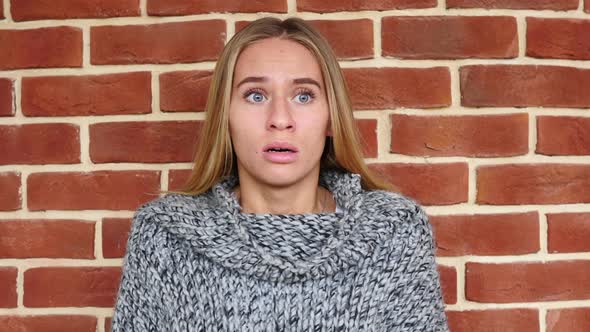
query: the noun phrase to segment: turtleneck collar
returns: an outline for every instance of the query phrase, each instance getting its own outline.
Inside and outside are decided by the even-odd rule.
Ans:
[[[332,193],[341,212],[293,214],[264,214],[242,213],[237,198],[232,190],[240,180],[235,176],[226,177],[207,192],[192,198],[198,201],[202,199],[207,203],[191,210],[189,218],[183,217],[181,221],[172,221],[163,223],[171,233],[189,242],[194,250],[229,269],[264,280],[289,283],[324,277],[336,273],[341,270],[355,266],[359,259],[367,257],[374,249],[381,233],[365,220],[369,218],[362,208],[363,192],[360,175],[336,170],[321,170],[319,183]]]
[[[334,197],[337,206],[344,207],[346,203],[351,203],[351,197],[362,191],[361,184],[361,177],[357,174],[332,170],[321,170],[319,180],[319,185],[329,190]],[[213,187],[212,189],[218,199],[220,204],[225,205],[232,213],[247,215],[254,217],[259,216],[272,216],[272,213],[266,213],[258,214],[241,212],[241,208],[237,198],[233,190],[239,183],[239,178],[234,175],[225,178]],[[326,214],[330,214],[330,212],[314,213],[319,215]],[[287,216],[296,214],[276,214],[279,215]]]

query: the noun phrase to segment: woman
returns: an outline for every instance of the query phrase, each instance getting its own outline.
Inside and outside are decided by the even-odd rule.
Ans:
[[[301,19],[264,18],[251,23],[228,42],[216,65],[208,98],[207,115],[192,175],[183,191],[166,195],[140,207],[134,216],[112,326],[112,331],[448,331],[434,255],[432,232],[425,212],[416,202],[394,191],[369,172],[363,160],[343,77],[335,57],[324,39]]]

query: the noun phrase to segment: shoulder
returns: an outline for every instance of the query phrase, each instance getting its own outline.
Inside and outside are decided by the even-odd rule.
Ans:
[[[166,227],[163,226],[188,220],[195,220],[197,216],[204,213],[209,213],[206,211],[212,207],[212,198],[209,192],[198,195],[188,195],[172,193],[154,199],[146,202],[137,208],[133,215],[131,233],[143,237],[153,237],[157,235]]]
[[[209,206],[209,201],[211,198],[204,194],[198,195],[168,194],[148,201],[139,206],[135,211],[133,215],[126,248],[126,255],[129,257],[140,256],[146,259],[149,257],[162,257],[170,251],[169,244],[171,240],[170,228],[174,228],[184,222],[191,220],[199,220],[193,216],[196,213],[202,213],[203,209]]]
[[[422,205],[414,199],[400,193],[381,190],[370,190],[363,192],[363,210],[368,214],[374,216],[377,221],[384,225],[381,226],[391,228],[394,233],[406,233],[418,234],[422,236],[432,236],[432,229],[427,215]]]
[[[413,220],[417,217],[422,218],[426,214],[423,207],[414,199],[400,193],[381,190],[372,190],[363,192],[363,206],[365,210],[373,210],[381,214],[398,217],[403,222],[418,222],[421,220]]]
[[[151,221],[164,220],[169,220],[173,218],[193,215],[211,207],[213,203],[212,195],[208,192],[198,195],[190,195],[171,193],[147,202],[137,208],[134,215],[134,219],[150,219]]]

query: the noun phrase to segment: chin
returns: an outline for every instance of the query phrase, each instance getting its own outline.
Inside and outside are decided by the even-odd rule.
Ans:
[[[299,166],[300,167],[291,167],[295,165],[273,165],[270,167],[261,167],[260,170],[264,170],[263,172],[259,172],[251,173],[256,180],[271,186],[276,187],[285,187],[293,184],[304,179],[313,170],[309,169],[303,169]]]
[[[300,171],[295,171],[286,168],[282,170],[270,170],[260,175],[259,179],[263,182],[273,186],[287,186],[292,184],[305,177],[304,172]]]

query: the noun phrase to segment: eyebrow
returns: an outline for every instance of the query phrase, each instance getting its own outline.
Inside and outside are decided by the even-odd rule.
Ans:
[[[246,83],[251,82],[259,83],[268,81],[268,77],[249,76],[240,81],[236,86],[237,88]],[[319,82],[311,78],[305,77],[303,78],[297,78],[293,80],[293,83],[298,84],[310,84],[315,85],[319,88],[321,89],[321,86]]]

